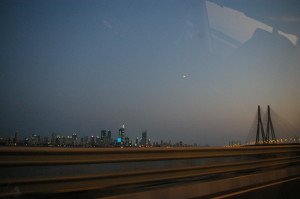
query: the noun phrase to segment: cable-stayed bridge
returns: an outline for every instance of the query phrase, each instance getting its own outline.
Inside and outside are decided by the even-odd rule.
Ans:
[[[299,130],[293,126],[283,118],[271,109],[269,105],[267,107],[267,111],[264,115],[260,106],[258,106],[257,112],[254,120],[251,126],[246,143],[246,145],[259,145],[282,144],[300,144]]]
[[[229,147],[164,148],[78,148],[0,147],[0,198],[116,198],[233,198],[300,198],[298,189],[300,182],[300,146],[296,137],[290,138],[281,138],[287,134],[280,134],[277,130],[277,117],[268,105],[266,116],[262,117],[262,111],[259,105],[250,135],[255,135],[251,146]]]

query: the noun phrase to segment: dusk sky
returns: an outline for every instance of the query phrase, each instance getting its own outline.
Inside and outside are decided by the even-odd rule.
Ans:
[[[125,134],[132,139],[141,136],[142,131],[147,130],[149,138],[154,141],[168,141],[202,145],[225,145],[232,140],[239,140],[245,142],[253,126],[258,104],[265,113],[268,104],[274,112],[274,127],[278,137],[300,136],[300,5],[299,1],[244,1],[234,4],[235,0],[188,1],[166,0],[73,0],[0,0],[0,137],[13,136],[15,131],[19,131],[21,137],[29,136],[33,133],[48,137],[54,132],[61,135],[70,135],[75,132],[80,136],[100,135],[102,129],[111,130],[113,138],[117,137],[118,128],[125,123]]]

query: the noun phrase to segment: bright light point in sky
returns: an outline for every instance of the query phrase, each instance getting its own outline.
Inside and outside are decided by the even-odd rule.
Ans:
[[[189,75],[185,74],[184,74],[180,77],[185,78],[189,77]]]

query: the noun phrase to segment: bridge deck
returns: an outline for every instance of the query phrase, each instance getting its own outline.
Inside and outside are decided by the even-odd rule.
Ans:
[[[74,149],[36,148],[0,148],[0,152],[1,156],[0,165],[5,171],[11,171],[11,177],[16,169],[29,168],[43,169],[45,167],[60,167],[64,165],[78,165],[93,164],[97,165],[106,164],[116,164],[121,167],[128,162],[143,162],[146,164],[150,162],[154,162],[158,163],[163,160],[186,160],[186,165],[179,167],[171,167],[156,169],[149,169],[137,168],[133,170],[120,172],[112,171],[103,173],[89,174],[79,173],[76,175],[21,177],[1,178],[0,183],[1,191],[0,196],[4,197],[16,194],[21,194],[21,196],[50,195],[56,197],[66,194],[87,194],[100,197],[109,196],[120,197],[125,194],[141,194],[147,191],[152,194],[159,194],[161,190],[176,186],[178,190],[182,186],[189,190],[188,186],[203,186],[208,183],[209,185],[219,187],[219,191],[223,191],[226,187],[231,189],[236,188],[237,181],[228,181],[229,184],[220,185],[219,180],[243,179],[239,183],[246,186],[260,182],[259,178],[263,177],[265,182],[293,176],[300,175],[300,146],[260,146],[258,147],[223,148],[190,148],[158,149],[154,148],[146,149]],[[206,158],[218,161],[207,161],[199,165],[193,166],[189,165],[189,160],[194,159],[198,160]],[[218,157],[225,157],[225,160],[229,158],[235,157],[229,162],[220,161]],[[211,194],[214,192],[209,192],[202,190],[202,194]],[[193,197],[202,196],[197,191]],[[173,198],[174,194],[169,193],[170,197],[163,198]],[[211,187],[207,190],[217,191]],[[188,197],[187,191],[182,190]],[[240,159],[236,159],[236,157],[244,157]]]

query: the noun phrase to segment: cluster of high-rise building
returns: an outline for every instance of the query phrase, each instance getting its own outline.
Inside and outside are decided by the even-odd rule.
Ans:
[[[31,137],[20,138],[20,133],[18,132],[15,133],[14,136],[7,138],[0,138],[0,145],[15,146],[38,146],[61,147],[149,147],[156,146],[154,147],[165,146],[172,146],[171,142],[163,142],[165,141],[157,142],[152,142],[147,136],[147,130],[143,131],[141,138],[136,138],[135,140],[131,140],[130,138],[125,135],[125,127],[123,124],[119,129],[117,133],[117,138],[113,139],[112,136],[112,131],[108,130],[101,130],[99,135],[93,136],[86,136],[79,138],[77,133],[73,133],[72,135],[66,136],[59,135],[56,133],[52,133],[51,137],[38,135],[39,134],[32,134]],[[182,142],[178,142],[180,143],[176,143],[176,146],[183,146]]]

